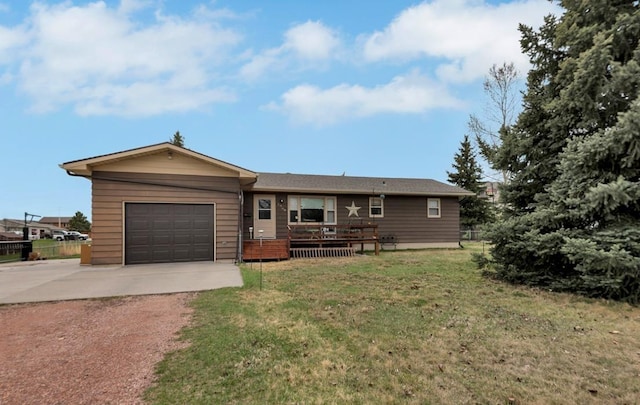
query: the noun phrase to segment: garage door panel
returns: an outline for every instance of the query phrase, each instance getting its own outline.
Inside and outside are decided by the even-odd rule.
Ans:
[[[138,219],[136,219],[132,221],[131,226],[138,230],[148,230],[150,226],[148,220]]]
[[[172,227],[172,222],[169,220],[164,218],[160,219],[155,218],[153,219],[152,220],[152,226],[154,230],[161,231],[171,231]]]
[[[194,220],[193,223],[193,229],[205,230],[210,228],[211,227],[211,223],[209,221],[199,220]]]
[[[193,213],[196,215],[208,216],[211,212],[210,206],[206,205],[201,205],[197,206],[193,206]]]
[[[147,233],[142,233],[138,232],[138,233],[130,235],[129,241],[132,246],[143,245],[147,245],[151,243],[151,238],[149,234]]]
[[[179,216],[190,216],[195,214],[197,215],[196,207],[192,205],[175,205],[174,210],[174,215]]]
[[[183,245],[185,246],[189,246],[191,245],[193,241],[193,237],[190,235],[179,234],[175,234],[173,239],[173,243],[177,246]]]
[[[187,218],[188,219],[177,219],[174,223],[174,229],[177,230],[190,230],[194,227],[191,225],[193,225],[191,221]]]
[[[154,250],[152,256],[152,263],[156,263],[171,262],[172,256],[170,251],[158,249],[159,250]]]
[[[189,247],[185,247],[181,248],[180,247],[176,247],[173,252],[174,258],[173,256],[173,261],[192,261],[193,259],[191,250]]]
[[[170,235],[155,235],[155,234],[149,239],[151,239],[150,244],[156,246],[160,247],[164,246],[168,246],[172,243],[172,239]]]
[[[193,235],[192,242],[194,245],[198,244],[202,245],[203,244],[207,245],[212,243],[214,242],[210,239],[209,235]]]
[[[172,204],[147,204],[149,205],[149,209],[148,211],[149,215],[157,216],[160,215],[170,215],[171,213],[172,208]]]
[[[125,264],[152,263],[213,260],[214,256],[214,222],[213,218],[214,210],[213,205],[199,204],[129,203],[125,205]]]

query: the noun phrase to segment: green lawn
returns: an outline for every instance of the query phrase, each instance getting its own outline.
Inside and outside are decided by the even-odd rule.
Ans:
[[[191,304],[196,308],[192,327],[184,330],[182,337],[192,343],[189,347],[169,355],[158,367],[158,383],[147,392],[148,401],[161,404],[264,403],[299,403],[303,404],[436,403],[636,403],[640,393],[640,309],[631,306],[512,286],[483,278],[470,260],[470,252],[482,249],[478,244],[459,250],[384,252],[379,256],[314,260],[301,259],[263,265],[263,290],[259,289],[260,264],[242,266],[246,287],[201,293]]]

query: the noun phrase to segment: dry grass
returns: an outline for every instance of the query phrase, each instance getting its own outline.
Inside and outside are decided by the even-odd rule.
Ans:
[[[160,383],[148,395],[157,403],[550,403],[636,403],[640,393],[640,309],[625,304],[605,302],[502,284],[482,277],[470,261],[470,252],[481,248],[474,244],[470,249],[392,252],[375,257],[288,261],[262,264],[263,290],[259,290],[260,265],[244,267],[246,288],[203,293],[196,301],[196,324],[184,334],[194,345],[169,357],[159,369]]]

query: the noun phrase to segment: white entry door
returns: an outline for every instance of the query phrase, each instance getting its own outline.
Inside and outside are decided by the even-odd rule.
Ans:
[[[260,239],[260,230],[262,230],[262,237],[265,239],[276,239],[276,205],[275,195],[254,195],[254,239]]]

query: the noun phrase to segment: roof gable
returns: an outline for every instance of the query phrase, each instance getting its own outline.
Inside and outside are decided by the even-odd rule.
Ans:
[[[210,175],[228,177],[238,177],[242,179],[255,179],[256,173],[200,153],[165,142],[159,144],[67,162],[59,166],[65,170],[74,174],[89,177],[96,171],[135,172],[184,174],[197,175]]]

